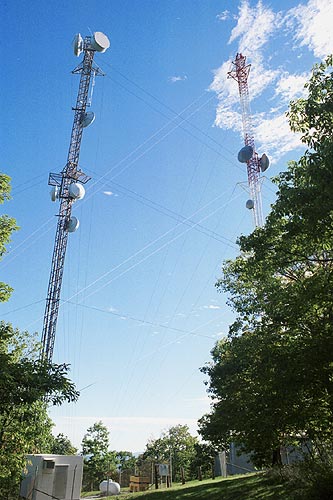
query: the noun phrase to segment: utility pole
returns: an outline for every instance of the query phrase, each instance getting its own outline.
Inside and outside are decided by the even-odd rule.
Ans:
[[[74,117],[67,162],[61,173],[50,173],[48,184],[52,186],[51,197],[53,201],[60,200],[60,205],[49,281],[44,318],[42,336],[42,357],[48,361],[52,361],[59,307],[61,289],[68,236],[69,232],[73,232],[79,227],[79,221],[71,215],[73,202],[83,198],[85,191],[83,185],[91,179],[81,171],[78,166],[83,129],[94,121],[94,113],[85,111],[88,105],[88,95],[92,77],[104,74],[93,62],[95,52],[103,52],[111,45],[106,35],[100,32],[95,32],[93,36],[87,36],[83,39],[78,33],[74,40],[74,53],[77,57],[83,52],[83,61],[73,70],[72,74],[80,74],[80,80],[76,103],[73,109]]]

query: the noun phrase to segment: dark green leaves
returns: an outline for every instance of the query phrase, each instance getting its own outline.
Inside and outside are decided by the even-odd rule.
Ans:
[[[202,436],[216,443],[225,444],[234,440],[246,450],[252,452],[258,463],[269,463],[273,449],[310,438],[313,443],[324,443],[332,438],[333,426],[333,178],[333,89],[332,56],[316,67],[308,85],[309,97],[291,103],[289,117],[292,130],[302,133],[302,140],[309,147],[299,161],[290,162],[287,170],[276,177],[277,197],[263,228],[256,229],[251,235],[239,237],[240,254],[235,260],[223,262],[222,277],[216,285],[218,289],[228,293],[229,301],[237,316],[229,331],[229,338],[218,343],[212,352],[213,362],[202,369],[209,376],[209,391],[214,398],[211,414],[204,416],[200,421]]]

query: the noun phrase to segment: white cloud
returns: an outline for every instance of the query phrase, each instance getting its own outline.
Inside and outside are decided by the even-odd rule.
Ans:
[[[289,38],[285,40],[287,45],[291,33],[300,46],[307,45],[309,49],[319,56],[329,53],[333,46],[333,32],[330,28],[328,19],[333,20],[333,2],[326,0],[310,0],[305,4],[284,12],[275,12],[260,0],[256,4],[251,6],[249,0],[243,0],[240,6],[236,25],[231,32],[229,43],[238,42],[237,52],[247,56],[247,62],[251,62],[251,68],[249,76],[249,97],[251,101],[258,97],[272,102],[270,111],[263,113],[252,113],[253,128],[257,149],[268,154],[272,163],[276,162],[283,154],[301,146],[299,136],[291,132],[285,113],[290,100],[298,98],[305,94],[304,83],[308,80],[309,74],[287,72],[284,68],[272,67],[274,58],[264,57],[273,36],[279,36],[279,43],[283,43],[283,37],[287,34]],[[234,67],[230,61],[224,61],[220,67],[214,70],[214,78],[208,90],[216,92],[219,101],[216,110],[215,126],[225,129],[230,129],[243,135],[238,86],[234,79],[228,77],[228,72]],[[269,92],[263,96],[264,90]]]
[[[260,0],[255,8],[250,8],[248,1],[243,1],[239,9],[239,15],[236,27],[232,30],[229,43],[239,39],[238,52],[246,54],[251,62],[251,85],[250,98],[253,99],[262,93],[264,89],[274,81],[278,76],[278,71],[273,71],[264,67],[261,49],[268,41],[272,34],[281,22],[280,15],[275,13],[270,9],[265,7]],[[215,125],[225,129],[232,129],[241,132],[242,128],[242,123],[240,114],[235,109],[239,109],[238,85],[233,78],[228,77],[228,72],[232,70],[234,67],[231,61],[227,61],[214,71],[214,78],[208,90],[214,91],[218,94],[219,102],[216,112]],[[234,108],[236,103],[237,108]]]
[[[251,91],[250,96],[252,100],[258,95],[270,84],[276,79],[278,72],[264,66],[263,59],[262,50],[273,34],[281,25],[282,20],[280,13],[274,13],[273,10],[263,5],[263,1],[259,1],[255,7],[251,8],[247,0],[244,0],[239,9],[239,15],[237,24],[231,33],[229,44],[238,39],[238,52],[245,54],[251,62]]]
[[[116,307],[111,306],[108,308],[108,311],[111,313],[115,313],[119,311],[115,308]]]
[[[220,306],[212,304],[208,305],[203,306],[204,309],[216,310],[220,309]]]
[[[179,76],[172,76],[167,79],[172,83],[174,83],[179,81],[183,81],[187,80],[187,76],[186,75],[182,76],[181,76],[177,75]]]
[[[294,30],[294,39],[301,47],[305,46],[311,50],[317,58],[323,58],[331,53],[333,48],[333,32],[332,28],[333,14],[333,2],[330,0],[311,0],[305,5],[300,5],[291,9],[288,13],[286,20],[290,28]]]
[[[104,194],[108,196],[112,196],[114,193],[111,191],[103,191],[103,195]]]
[[[219,14],[216,16],[219,21],[223,21],[227,20],[230,16],[230,12],[227,10],[224,11],[220,14]]]
[[[218,68],[213,71],[214,75],[214,79],[209,88],[209,90],[215,91],[221,99],[226,95],[233,102],[238,101],[238,91],[237,86],[234,81],[227,76],[229,71],[231,70],[231,61],[226,61]]]
[[[215,125],[221,128],[226,129],[232,129],[241,133],[242,131],[242,119],[241,114],[236,111],[234,111],[229,107],[225,107],[222,102],[217,106],[216,114]]]
[[[269,157],[271,163],[276,163],[282,156],[284,154],[302,145],[298,134],[291,133],[286,115],[283,113],[273,117],[269,117],[265,118],[261,117],[254,129],[254,133],[258,144],[260,144],[260,149],[262,153],[265,152]]]
[[[277,83],[275,90],[276,95],[282,98],[285,102],[289,103],[293,99],[299,98],[305,94],[304,85],[309,78],[309,74],[302,73],[304,74],[298,75],[286,74],[281,76]]]
[[[273,33],[281,24],[281,17],[280,13],[275,13],[269,8],[265,6],[261,0],[257,4],[255,7],[251,8],[247,0],[243,0],[239,9],[239,15],[236,27],[232,30],[229,42],[230,43],[239,38],[239,50],[250,55],[252,57],[266,44]]]

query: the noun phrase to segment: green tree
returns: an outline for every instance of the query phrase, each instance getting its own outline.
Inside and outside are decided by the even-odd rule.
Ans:
[[[229,331],[229,337],[220,341],[212,351],[212,362],[202,369],[209,377],[209,391],[213,397],[212,412],[200,420],[202,436],[220,445],[226,445],[232,440],[253,454],[258,463],[263,464],[279,459],[279,446],[310,439],[316,451],[322,452],[324,443],[332,440],[333,406],[332,390],[333,372],[333,195],[333,88],[332,55],[322,63],[315,66],[308,85],[308,97],[291,103],[289,117],[292,130],[302,134],[302,140],[308,148],[298,162],[290,162],[287,171],[273,179],[277,186],[277,197],[263,228],[257,228],[251,235],[239,237],[240,255],[234,260],[223,263],[222,277],[217,284],[218,290],[228,293],[229,301],[237,316]]]
[[[88,429],[82,440],[82,455],[84,456],[83,487],[86,490],[93,490],[103,480],[110,474],[115,474],[117,464],[116,453],[117,452],[109,451],[109,432],[106,426],[100,421],[95,423]]]
[[[189,479],[195,477],[192,466],[196,455],[195,445],[197,444],[197,438],[192,436],[187,425],[178,425],[169,428],[168,430],[162,433],[161,437],[155,440],[151,440],[147,443],[145,451],[143,455],[143,459],[150,459],[158,463],[172,463],[172,479],[179,482],[181,478],[181,468],[183,467],[187,478]]]
[[[190,475],[195,476],[197,473],[198,467],[200,467],[202,475],[205,478],[212,477],[213,470],[215,470],[215,458],[218,452],[215,447],[208,443],[200,442],[195,443],[195,458],[191,465],[192,474]]]
[[[18,229],[15,219],[12,218],[7,215],[0,215],[0,259],[6,251],[6,245],[10,242],[11,235],[14,231]],[[0,173],[0,201],[1,205],[5,201],[10,199],[10,177],[4,174]],[[0,281],[0,302],[7,301],[9,298],[12,291],[12,288],[8,285]]]
[[[134,470],[137,460],[135,456],[132,452],[126,451],[114,451],[114,452],[116,459],[117,465],[119,465],[121,470],[123,471],[128,470]]]
[[[18,485],[25,462],[25,454],[49,451],[49,444],[51,440],[52,423],[47,414],[47,404],[59,405],[64,401],[75,401],[78,395],[74,385],[67,377],[68,366],[52,364],[39,359],[39,346],[27,332],[20,332],[8,323],[0,322],[0,498],[6,499],[17,498]],[[0,259],[6,251],[6,246],[10,240],[12,232],[18,229],[15,220],[7,215],[1,215],[0,220]],[[0,204],[10,198],[10,177],[0,173]],[[12,290],[10,286],[0,281],[0,302],[8,300]]]
[[[63,434],[64,433],[59,433],[56,437],[52,436],[52,440],[50,448],[50,453],[60,455],[76,455],[78,450],[72,444],[68,437]]]
[[[40,360],[38,356],[39,346],[27,332],[21,332],[8,323],[0,322],[0,498],[16,498],[21,474],[25,464],[25,455],[31,453],[50,452],[49,445],[52,439],[51,435],[52,423],[47,414],[47,408],[48,404],[60,405],[63,401],[76,401],[78,394],[73,384],[67,377],[68,366],[52,364]]]

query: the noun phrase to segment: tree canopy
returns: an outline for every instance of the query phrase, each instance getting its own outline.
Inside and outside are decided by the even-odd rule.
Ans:
[[[49,363],[39,357],[39,345],[33,337],[27,332],[21,332],[10,324],[0,321],[0,498],[17,498],[18,485],[25,462],[25,455],[31,453],[50,452],[49,446],[52,439],[51,430],[53,425],[47,414],[47,404],[58,405],[65,401],[74,401],[78,398],[78,394],[73,383],[67,377],[68,365],[64,364],[58,365]],[[0,259],[4,254],[12,233],[17,229],[16,221],[7,215],[1,215],[0,220]],[[0,204],[10,198],[10,178],[4,174],[0,174]],[[0,302],[8,300],[12,291],[11,287],[0,281]]]
[[[197,438],[192,436],[187,425],[176,425],[163,432],[160,438],[156,439],[152,439],[148,441],[143,457],[145,459],[149,458],[150,459],[157,463],[172,463],[172,478],[175,480],[180,480],[181,476],[181,468],[183,468],[187,478],[195,476],[192,465],[193,465],[196,455],[196,450],[195,446],[198,442]]]
[[[109,450],[109,431],[102,421],[94,423],[87,431],[82,440],[82,453],[84,457],[84,462],[83,485],[84,489],[92,490],[99,485],[100,482],[108,477],[109,473],[113,474],[116,470],[117,462],[116,452]]]
[[[301,133],[303,142],[307,148],[299,160],[290,162],[286,171],[281,173],[273,180],[277,187],[277,198],[262,228],[258,228],[248,236],[239,237],[240,254],[236,259],[223,262],[221,279],[216,284],[218,290],[228,294],[230,304],[236,314],[236,319],[229,329],[229,337],[217,343],[212,352],[212,362],[202,369],[209,377],[209,391],[213,398],[211,413],[200,420],[201,432],[205,438],[221,445],[234,441],[252,454],[259,464],[270,462],[272,451],[280,446],[311,439],[313,446],[320,446],[332,437],[333,409],[332,391],[333,387],[333,195],[333,92],[332,55],[322,63],[316,65],[307,86],[308,96],[291,103],[288,115],[292,131]]]
[[[51,454],[62,455],[73,455],[77,454],[78,449],[74,447],[68,437],[63,434],[64,433],[59,433],[56,437],[52,436],[50,451]]]
[[[8,323],[0,322],[0,498],[11,498],[11,494],[16,491],[25,462],[25,455],[31,453],[50,452],[50,444],[52,440],[51,430],[53,425],[47,414],[47,408],[48,404],[60,405],[63,401],[74,401],[78,398],[78,394],[73,383],[67,378],[68,366],[52,364],[39,359],[39,345],[28,332],[21,332]]]
[[[9,242],[13,231],[18,229],[15,219],[5,214],[0,216],[0,259],[6,251],[6,246]],[[10,199],[10,177],[0,172],[0,202],[1,204]],[[0,282],[0,302],[7,301],[9,298],[12,291],[12,288],[7,284]]]

